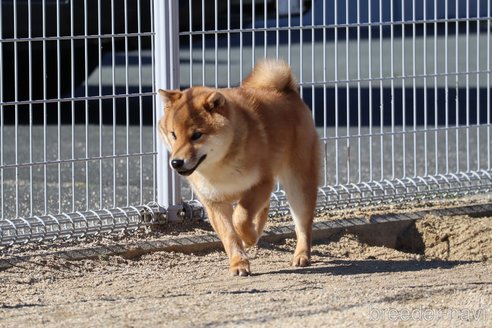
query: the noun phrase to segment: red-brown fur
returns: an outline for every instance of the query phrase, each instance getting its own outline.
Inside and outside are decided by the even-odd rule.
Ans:
[[[250,264],[244,248],[256,244],[263,230],[267,218],[271,192],[277,178],[286,191],[296,228],[297,244],[292,263],[295,267],[310,265],[310,254],[312,225],[317,195],[317,186],[319,170],[319,140],[308,108],[299,97],[297,85],[289,67],[284,62],[267,60],[256,65],[253,71],[238,88],[222,89],[195,87],[182,91],[159,91],[165,107],[164,116],[159,123],[159,130],[171,153],[171,160],[181,160],[185,164],[177,171],[188,175],[189,182],[205,207],[211,223],[220,238],[229,257],[231,273],[235,275],[250,275]],[[232,202],[237,202],[235,209]]]

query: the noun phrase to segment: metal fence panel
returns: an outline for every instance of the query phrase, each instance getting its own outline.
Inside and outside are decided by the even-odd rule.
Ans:
[[[433,1],[354,0],[226,1],[190,1],[186,3],[188,25],[180,32],[181,88],[203,84],[219,87],[237,86],[249,72],[256,61],[265,57],[281,58],[288,62],[298,78],[302,97],[311,108],[323,145],[323,174],[318,203],[320,209],[325,209],[456,196],[490,191],[492,186],[490,149],[491,109],[490,103],[491,53],[491,2],[482,0],[468,1],[437,0]],[[272,196],[272,210],[284,213],[288,208],[280,186]],[[188,198],[193,199],[191,192],[185,188]]]
[[[46,239],[67,238],[138,227],[146,217],[154,220],[167,210],[167,214],[193,211],[194,196],[184,181],[180,181],[169,169],[166,152],[156,133],[156,121],[162,112],[154,91],[158,88],[184,88],[196,85],[223,87],[237,86],[260,58],[282,58],[289,63],[299,82],[301,95],[311,109],[323,146],[323,178],[320,184],[318,206],[321,210],[490,192],[492,185],[491,150],[491,57],[492,5],[488,0],[460,1],[456,0],[410,1],[378,0],[209,0],[161,1],[141,0],[25,1],[1,1],[0,12],[0,245]],[[282,188],[278,187],[272,194],[272,213],[285,213],[288,209]],[[184,199],[185,205],[174,207]]]
[[[155,130],[147,127],[155,122],[153,109],[154,87],[152,45],[153,31],[152,2],[148,0],[103,1],[97,0],[71,1],[27,1],[14,0],[0,2],[0,235],[1,244],[64,237],[74,237],[106,231],[119,230],[138,225],[141,210],[152,211],[156,209],[144,205],[156,200],[155,171]]]

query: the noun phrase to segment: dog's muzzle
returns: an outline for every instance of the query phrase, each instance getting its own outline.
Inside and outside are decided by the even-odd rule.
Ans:
[[[172,159],[170,162],[171,167],[177,171],[180,175],[187,176],[191,175],[205,159],[206,158],[206,154],[205,153],[198,161],[195,166],[190,169],[187,169],[184,167],[185,161],[181,159]]]

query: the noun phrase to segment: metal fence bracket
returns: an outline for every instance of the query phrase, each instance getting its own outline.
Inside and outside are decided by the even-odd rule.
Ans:
[[[164,207],[160,206],[156,203],[150,203],[147,207],[143,208],[140,212],[142,222],[148,225],[160,225],[165,224],[168,222],[167,213],[166,209]],[[151,208],[157,208],[157,210],[151,210]]]
[[[197,202],[187,202],[183,203],[169,206],[167,210],[167,218],[168,222],[196,221],[201,220],[205,218],[205,212],[201,204]]]

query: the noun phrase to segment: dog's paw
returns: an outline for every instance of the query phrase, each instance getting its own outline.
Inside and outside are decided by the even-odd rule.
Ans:
[[[230,270],[231,275],[236,276],[247,276],[251,275],[249,260],[243,258],[239,258],[235,260],[231,260],[230,267],[229,272]]]
[[[311,264],[311,260],[309,256],[305,254],[297,254],[299,255],[295,255],[292,262],[292,266],[299,267],[305,267],[310,265]]]

